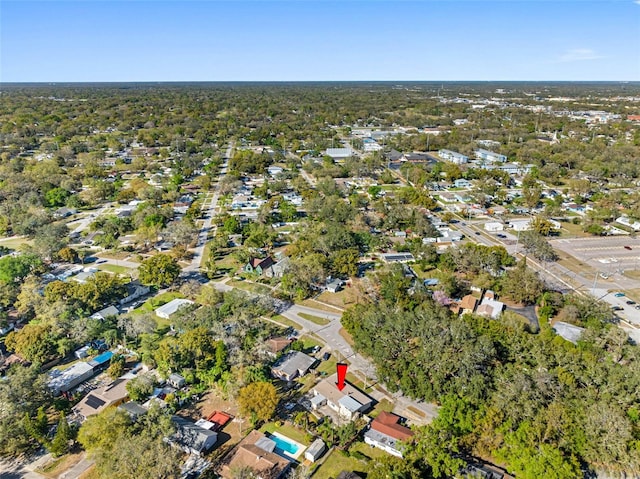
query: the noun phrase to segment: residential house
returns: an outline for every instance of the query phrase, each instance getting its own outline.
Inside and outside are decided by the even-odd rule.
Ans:
[[[284,337],[275,337],[267,340],[266,343],[267,348],[267,352],[273,356],[277,355],[280,352],[287,348],[291,344],[292,340],[288,338]]]
[[[463,233],[449,229],[440,230],[440,236],[437,237],[436,240],[437,243],[453,242],[461,241],[464,236]]]
[[[626,216],[621,216],[616,219],[616,222],[623,225],[631,228],[635,231],[639,231],[640,229],[640,222],[633,220]]]
[[[270,176],[275,178],[276,176],[284,171],[282,167],[274,166],[270,166],[267,168],[267,172],[268,172]]]
[[[216,472],[224,479],[232,479],[236,477],[235,472],[240,469],[247,468],[251,470],[256,477],[263,479],[279,479],[285,477],[291,465],[289,460],[275,453],[276,444],[259,431],[253,430],[228,454],[223,458]]]
[[[472,314],[475,310],[478,302],[477,298],[471,295],[467,295],[462,298],[459,304],[459,314]]]
[[[476,314],[489,317],[493,319],[497,319],[503,311],[505,306],[504,303],[500,302],[485,294],[480,304],[476,310]]]
[[[374,400],[347,381],[345,381],[343,390],[339,390],[337,386],[337,374],[333,374],[315,385],[313,389],[313,397],[311,402],[313,409],[318,409],[326,404],[329,408],[338,413],[341,418],[350,421],[355,419],[373,406]]]
[[[166,382],[173,387],[177,389],[184,387],[186,383],[185,378],[180,375],[176,373],[171,373],[168,378]]]
[[[94,374],[94,369],[92,365],[87,362],[79,362],[74,364],[70,367],[62,371],[54,369],[49,372],[50,379],[48,385],[55,396],[72,389],[93,376]]]
[[[304,376],[317,360],[299,351],[292,351],[281,358],[275,363],[271,369],[271,374],[276,378],[287,381],[291,381],[300,376]]]
[[[281,278],[284,274],[289,268],[291,263],[289,258],[286,257],[275,263],[270,267],[269,267],[264,271],[264,275],[267,277]]]
[[[334,279],[325,285],[328,292],[335,293],[341,290],[344,284],[344,282],[340,279]]]
[[[97,312],[92,315],[91,316],[92,319],[96,319],[104,321],[105,320],[109,317],[115,316],[119,316],[120,312],[117,307],[113,306],[109,306],[109,307],[103,309]]]
[[[383,411],[370,423],[369,428],[364,435],[365,443],[377,448],[381,449],[388,453],[398,457],[403,457],[401,443],[410,440],[414,433],[409,428],[404,426],[399,423],[401,418],[394,414]]]
[[[59,218],[66,218],[73,215],[77,213],[77,209],[72,208],[63,207],[58,209],[54,212],[54,217]]]
[[[176,427],[175,432],[168,438],[168,441],[179,446],[186,452],[196,454],[200,454],[207,451],[213,447],[217,441],[217,433],[213,431],[203,428],[188,420],[179,416],[174,415],[171,419]]]
[[[454,181],[454,187],[459,188],[470,188],[474,185],[468,180],[464,179],[458,179]]]
[[[258,275],[262,275],[275,264],[273,260],[270,256],[262,259],[258,258],[251,258],[244,268],[244,271],[248,273],[254,273]]]
[[[136,280],[130,282],[125,285],[126,291],[126,296],[119,300],[119,305],[124,305],[130,303],[139,298],[149,293],[150,289],[149,287],[140,283],[140,282]]]
[[[129,379],[120,378],[107,385],[90,391],[72,410],[81,417],[83,421],[89,417],[98,414],[109,406],[117,406],[126,401],[128,394],[126,387]]]
[[[187,299],[177,298],[173,300],[158,308],[154,311],[157,316],[161,318],[168,319],[174,314],[181,308],[190,305],[194,304],[194,302]]]
[[[383,261],[387,263],[406,262],[414,261],[415,260],[414,256],[410,253],[384,253],[379,255]]]
[[[136,420],[140,417],[146,414],[148,411],[145,407],[134,401],[130,401],[122,404],[118,406],[118,409],[124,411],[130,416],[132,420]]]
[[[324,442],[321,438],[318,438],[305,450],[304,455],[305,459],[312,463],[318,460],[323,455],[326,450],[326,446]]]

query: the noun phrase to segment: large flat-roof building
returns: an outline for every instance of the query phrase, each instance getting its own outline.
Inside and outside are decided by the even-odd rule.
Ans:
[[[94,367],[87,362],[79,362],[62,371],[54,370],[50,371],[50,378],[48,385],[55,396],[72,389],[93,376],[94,372]]]
[[[445,149],[438,150],[439,157],[444,160],[449,161],[456,164],[465,164],[469,160],[467,156],[457,152]]]
[[[492,163],[505,163],[507,160],[507,156],[488,150],[481,148],[479,148],[474,151],[476,159],[487,162]]]

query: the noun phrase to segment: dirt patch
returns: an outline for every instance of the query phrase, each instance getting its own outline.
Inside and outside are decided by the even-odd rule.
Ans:
[[[219,396],[218,392],[212,391],[207,394],[197,403],[196,408],[201,418],[208,418],[214,411],[221,411],[226,413],[234,418],[218,431],[218,441],[212,451],[209,459],[220,458],[234,447],[250,430],[250,426],[249,421],[240,417],[237,404],[233,401],[226,400]]]

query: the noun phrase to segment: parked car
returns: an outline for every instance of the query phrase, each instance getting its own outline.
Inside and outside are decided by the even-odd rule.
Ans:
[[[627,299],[626,304],[631,305],[635,305],[636,303],[636,302],[632,300],[628,300]]]
[[[330,358],[331,354],[329,352],[325,352],[322,357],[323,362],[324,361],[326,361]]]
[[[625,295],[626,294],[622,292],[618,292],[613,295],[616,297],[624,297]]]

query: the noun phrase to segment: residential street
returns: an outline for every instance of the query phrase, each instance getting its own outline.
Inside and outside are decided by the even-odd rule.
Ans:
[[[194,250],[193,257],[191,264],[183,269],[184,273],[198,272],[200,268],[203,256],[212,225],[212,221],[217,211],[217,207],[221,182],[225,175],[227,165],[233,151],[234,144],[231,141],[225,153],[225,159],[222,165],[221,171],[213,195],[203,216],[204,218],[202,226],[199,232],[196,247]],[[204,210],[205,205],[202,206]]]

